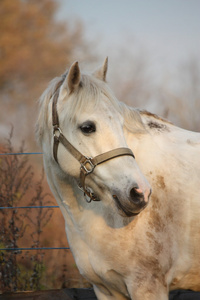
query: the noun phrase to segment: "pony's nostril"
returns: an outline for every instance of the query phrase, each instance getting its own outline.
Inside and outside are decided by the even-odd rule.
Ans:
[[[137,188],[136,189],[135,187],[131,189],[130,192],[130,198],[132,202],[136,204],[140,204],[142,200],[143,202],[144,198],[144,195],[141,189]]]

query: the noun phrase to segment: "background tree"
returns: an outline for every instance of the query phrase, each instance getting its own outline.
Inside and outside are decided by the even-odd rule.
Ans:
[[[117,46],[118,52],[115,56],[114,60],[117,64],[113,63],[111,75],[109,76],[111,85],[118,98],[131,106],[148,110],[170,120],[179,126],[189,130],[200,131],[200,117],[199,113],[200,107],[200,64],[196,57],[189,57],[184,61],[179,64],[175,65],[173,71],[166,68],[160,71],[155,74],[152,69],[153,60],[144,49],[136,42],[130,39],[129,42],[129,47],[125,46]],[[124,45],[128,45],[127,41]]]
[[[17,0],[13,1],[7,0],[0,0],[0,7],[0,88],[1,110],[0,112],[1,124],[0,130],[8,132],[6,129],[8,121],[13,123],[15,128],[15,133],[23,132],[23,134],[26,138],[31,135],[33,140],[33,128],[35,120],[35,114],[36,100],[45,88],[47,84],[52,78],[65,71],[66,66],[74,60],[78,51],[80,60],[86,58],[89,54],[89,48],[84,38],[83,28],[81,22],[75,22],[72,27],[66,22],[64,23],[57,20],[55,16],[57,11],[58,5],[55,0]]]
[[[190,59],[181,65],[177,71],[176,76],[176,80],[169,85],[164,91],[168,98],[168,104],[169,118],[174,121],[179,125],[189,130],[196,131],[200,132],[200,117],[199,113],[200,109],[200,64],[198,60],[194,58],[190,58]]]

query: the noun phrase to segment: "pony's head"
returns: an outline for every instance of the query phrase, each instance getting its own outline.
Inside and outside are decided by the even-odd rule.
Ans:
[[[43,150],[44,156],[48,160],[51,165],[51,169],[58,173],[67,175],[66,178],[70,178],[70,182],[77,182],[80,186],[80,181],[84,191],[90,195],[95,195],[92,200],[100,200],[108,205],[111,201],[115,203],[121,214],[127,216],[132,216],[139,213],[147,205],[151,191],[150,186],[143,174],[142,174],[130,149],[128,149],[123,130],[124,123],[123,110],[123,105],[116,99],[106,83],[107,63],[107,58],[102,68],[91,75],[81,73],[77,61],[70,68],[62,77],[54,79],[41,97],[40,104],[40,113],[37,124],[37,138]],[[142,122],[137,122],[136,131],[145,130],[142,127]],[[136,120],[140,115],[135,111]]]

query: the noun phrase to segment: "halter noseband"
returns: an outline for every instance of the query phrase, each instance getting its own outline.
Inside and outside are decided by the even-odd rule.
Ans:
[[[59,119],[57,111],[57,102],[59,94],[59,88],[55,91],[52,102],[52,114],[53,136],[54,140],[53,149],[53,155],[55,160],[59,165],[57,156],[58,146],[60,142],[64,147],[79,161],[81,166],[80,169],[80,187],[83,192],[87,202],[98,201],[98,199],[90,190],[90,189],[85,186],[85,177],[89,174],[93,172],[96,166],[102,163],[119,156],[127,155],[131,156],[135,159],[133,152],[128,148],[117,148],[113,150],[104,153],[96,156],[93,158],[82,155],[65,137],[62,132],[59,126]],[[62,82],[59,86],[61,86]]]

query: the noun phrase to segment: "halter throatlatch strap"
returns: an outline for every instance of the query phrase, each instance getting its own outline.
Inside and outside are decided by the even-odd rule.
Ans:
[[[54,95],[52,105],[52,115],[53,135],[54,139],[53,148],[53,154],[55,161],[59,164],[57,155],[59,142],[79,161],[81,166],[80,169],[80,186],[79,186],[84,193],[87,202],[98,201],[98,199],[90,190],[90,189],[85,186],[85,180],[86,176],[93,172],[96,166],[109,160],[121,156],[126,155],[131,156],[135,159],[133,152],[128,148],[118,148],[104,153],[96,156],[97,157],[92,158],[85,156],[80,152],[66,139],[61,130],[59,126],[59,120],[57,110],[57,102],[59,94],[59,90],[58,88]]]

